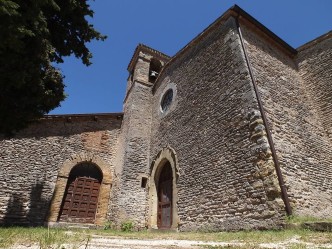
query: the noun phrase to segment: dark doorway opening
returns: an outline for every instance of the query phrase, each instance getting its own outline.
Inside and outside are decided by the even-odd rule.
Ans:
[[[91,163],[82,163],[77,165],[71,170],[67,184],[67,185],[61,208],[60,210],[59,221],[79,223],[94,223],[97,208],[100,185],[102,181],[102,173],[97,166]]]
[[[172,194],[173,190],[172,185],[173,180],[171,164],[168,161],[163,167],[160,174],[157,187],[158,189],[158,201],[157,222],[158,228],[163,229],[167,229],[171,228],[172,224]]]

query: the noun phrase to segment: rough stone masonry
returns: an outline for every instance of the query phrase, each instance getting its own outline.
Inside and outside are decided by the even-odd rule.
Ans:
[[[291,47],[239,7],[235,5],[172,57],[141,44],[136,49],[128,67],[129,74],[123,113],[97,114],[49,115],[10,138],[0,137],[0,224],[5,225],[43,225],[66,226],[75,223],[98,226],[109,224],[119,227],[124,224],[133,224],[136,229],[169,229],[183,231],[201,230],[206,231],[281,228],[287,214],[320,217],[332,217],[332,130],[331,126],[332,88],[332,31],[296,49]]]

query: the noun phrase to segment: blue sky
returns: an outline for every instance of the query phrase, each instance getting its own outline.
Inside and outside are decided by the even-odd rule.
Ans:
[[[121,112],[128,73],[126,69],[136,46],[140,42],[171,56],[183,47],[234,4],[238,5],[289,44],[295,48],[331,30],[332,26],[332,0],[251,0],[241,0],[237,1],[225,0],[170,0],[166,1],[158,0],[98,0],[89,3],[96,14],[91,21],[97,30],[109,37],[105,42],[92,42],[88,46],[93,54],[92,65],[86,68],[77,58],[68,57],[63,64],[59,66],[65,76],[67,99],[49,114],[102,113]]]

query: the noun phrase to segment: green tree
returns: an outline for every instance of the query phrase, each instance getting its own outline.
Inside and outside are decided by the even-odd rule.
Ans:
[[[53,64],[62,63],[64,56],[74,55],[82,60],[83,65],[90,65],[91,54],[85,43],[94,40],[103,40],[107,37],[102,35],[87,21],[87,17],[93,17],[93,12],[90,8],[87,0],[0,0],[0,133],[9,134],[25,127],[31,122],[41,117],[53,109],[59,106],[61,101],[65,99],[63,75]]]

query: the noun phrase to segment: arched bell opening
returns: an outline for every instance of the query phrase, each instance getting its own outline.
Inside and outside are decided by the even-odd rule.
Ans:
[[[154,83],[158,76],[162,68],[162,65],[160,61],[154,58],[152,58],[150,63],[149,72],[149,82]]]
[[[92,163],[85,162],[79,164],[72,168],[69,175],[65,192],[59,214],[58,221],[78,223],[94,223],[96,215],[101,184],[103,179],[103,175],[101,171],[98,166]]]

